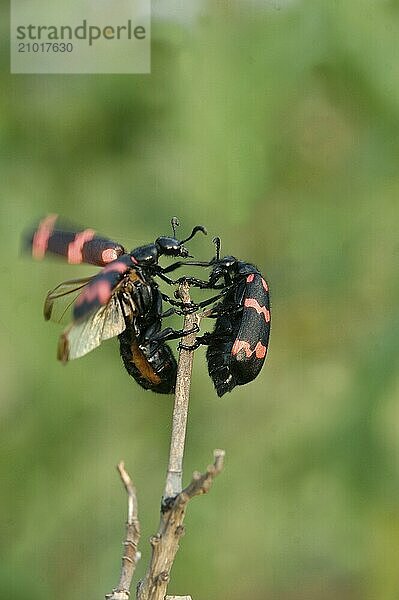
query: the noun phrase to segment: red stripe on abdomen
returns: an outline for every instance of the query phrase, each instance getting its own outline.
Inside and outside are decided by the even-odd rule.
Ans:
[[[37,230],[34,235],[32,243],[32,256],[38,260],[42,260],[47,250],[48,244],[49,239],[53,231],[55,223],[58,217],[59,216],[55,214],[51,214],[41,221]]]
[[[92,240],[96,232],[92,229],[88,229],[77,233],[74,240],[68,245],[68,254],[67,259],[70,264],[79,264],[83,261],[83,257],[82,253],[83,249],[83,245],[87,242]]]

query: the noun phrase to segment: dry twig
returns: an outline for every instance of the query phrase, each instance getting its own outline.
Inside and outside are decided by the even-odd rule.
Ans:
[[[106,600],[129,600],[131,582],[135,571],[136,564],[140,556],[137,550],[138,544],[140,537],[140,525],[138,519],[138,507],[135,488],[129,475],[125,469],[124,463],[122,460],[117,466],[119,473],[128,495],[128,516],[126,524],[126,538],[124,542],[124,554],[122,558],[122,565],[120,578],[118,586],[109,594],[105,596]]]
[[[204,474],[194,472],[192,480],[188,486],[183,490],[176,497],[162,513],[158,533],[149,540],[152,546],[152,554],[150,564],[145,578],[139,585],[137,592],[137,600],[163,600],[165,595],[170,577],[170,573],[179,545],[179,540],[184,534],[183,522],[187,505],[190,499],[197,495],[208,493],[214,479],[221,471],[223,467],[225,454],[223,450],[214,450],[214,463],[208,467]]]
[[[181,348],[179,356],[174,407],[172,421],[172,428],[168,468],[167,472],[165,488],[163,496],[164,501],[177,495],[182,489],[182,482],[183,462],[188,411],[193,359],[193,351]],[[195,325],[199,326],[200,319],[195,313],[185,315],[184,324],[184,331],[190,331]],[[182,283],[179,287],[179,295],[184,304],[190,304],[189,285],[186,283]],[[184,346],[188,347],[193,345],[197,335],[193,333],[183,338]]]

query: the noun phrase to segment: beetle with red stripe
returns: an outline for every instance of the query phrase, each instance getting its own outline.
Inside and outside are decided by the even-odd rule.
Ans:
[[[28,236],[27,242],[34,258],[42,259],[47,253],[64,257],[71,264],[87,263],[103,267],[101,271],[94,276],[63,282],[47,294],[44,309],[44,315],[47,321],[52,316],[54,304],[71,295],[78,293],[72,312],[73,321],[61,335],[58,348],[58,359],[64,362],[83,356],[101,344],[103,340],[118,336],[122,359],[127,370],[142,387],[161,393],[174,393],[177,366],[174,356],[165,342],[193,332],[169,329],[162,330],[162,319],[178,311],[176,307],[181,305],[161,292],[155,280],[156,276],[170,284],[175,283],[166,275],[185,263],[181,261],[162,268],[158,263],[161,256],[180,257],[185,258],[190,256],[184,244],[195,236],[197,232],[207,233],[203,226],[194,227],[189,237],[180,242],[176,237],[177,218],[172,219],[173,237],[159,236],[155,242],[138,247],[127,253],[122,245],[107,238],[96,235],[93,229],[82,230],[61,228],[56,229],[57,215],[50,215],[41,221],[36,230]],[[162,313],[162,300],[166,300],[174,307]]]
[[[190,277],[186,280],[192,285],[205,289],[221,289],[219,294],[203,302],[191,305],[193,311],[211,304],[221,298],[205,315],[216,319],[214,330],[199,337],[192,349],[202,344],[208,346],[206,355],[209,373],[219,397],[230,391],[236,386],[243,385],[252,381],[257,377],[263,366],[268,348],[271,318],[270,311],[269,287],[259,270],[254,265],[231,256],[220,258],[220,238],[213,238],[216,245],[216,256],[208,263],[192,261],[187,264],[202,266],[212,266],[208,282]]]

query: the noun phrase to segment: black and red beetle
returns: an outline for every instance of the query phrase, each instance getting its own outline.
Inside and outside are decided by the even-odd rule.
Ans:
[[[194,348],[202,344],[208,346],[206,354],[209,374],[215,386],[218,396],[222,396],[238,385],[243,385],[255,379],[263,366],[267,353],[271,320],[268,284],[259,271],[254,265],[231,256],[220,258],[220,238],[213,238],[216,245],[216,257],[208,263],[191,261],[187,264],[202,266],[211,266],[212,270],[208,281],[187,277],[190,284],[205,289],[221,289],[220,294],[203,302],[193,305],[192,310],[209,305],[219,298],[223,299],[213,306],[207,316],[216,318],[214,330],[197,338]]]
[[[175,307],[162,314],[162,299],[166,300],[176,307],[181,305],[161,293],[153,277],[157,276],[169,283],[175,283],[166,275],[180,266],[181,262],[174,263],[163,269],[158,263],[161,255],[186,258],[190,255],[183,244],[193,238],[198,231],[206,233],[205,227],[195,226],[189,237],[181,241],[176,239],[177,218],[172,219],[173,237],[159,237],[152,243],[136,248],[129,253],[119,244],[109,239],[96,235],[93,229],[77,230],[55,229],[57,215],[50,215],[41,221],[38,227],[28,238],[28,245],[34,257],[41,260],[47,253],[60,255],[73,264],[88,263],[103,267],[99,273],[91,277],[72,280],[61,283],[47,294],[44,309],[45,320],[50,319],[55,302],[71,294],[79,292],[72,310],[73,322],[61,335],[58,348],[58,358],[63,362],[83,356],[98,346],[103,340],[119,336],[121,357],[127,370],[143,388],[162,393],[170,393],[174,391],[176,375],[176,361],[169,347],[165,344],[166,340],[175,339],[192,332],[176,331],[170,328],[161,331],[162,318],[176,311]]]

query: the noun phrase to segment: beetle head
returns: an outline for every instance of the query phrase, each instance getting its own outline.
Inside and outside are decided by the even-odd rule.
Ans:
[[[217,281],[223,277],[228,278],[232,278],[237,273],[238,265],[238,260],[233,256],[227,256],[223,258],[218,260],[214,258],[214,265],[210,277],[209,281],[211,285],[214,285]]]
[[[206,229],[200,225],[194,227],[189,237],[180,241],[176,237],[176,228],[179,224],[177,217],[173,217],[171,221],[173,232],[173,237],[159,237],[155,242],[160,256],[163,254],[169,256],[181,257],[185,258],[190,257],[188,249],[183,244],[191,239],[200,231],[206,235],[207,233]]]

